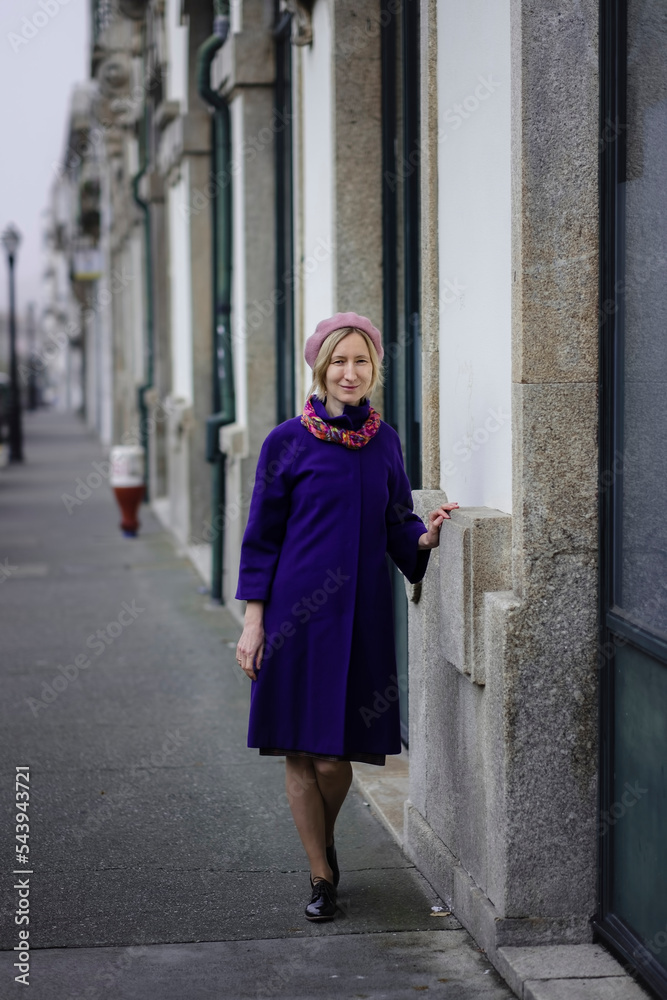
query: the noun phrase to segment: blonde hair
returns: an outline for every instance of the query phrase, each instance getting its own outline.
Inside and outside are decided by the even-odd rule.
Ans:
[[[323,401],[326,396],[326,374],[335,350],[342,339],[351,333],[358,333],[363,337],[368,348],[372,369],[371,381],[367,390],[365,398],[369,398],[372,394],[377,385],[384,385],[383,372],[374,343],[366,332],[355,327],[344,327],[333,332],[326,337],[318,353],[313,370],[313,379],[307,395],[307,400],[313,394]]]

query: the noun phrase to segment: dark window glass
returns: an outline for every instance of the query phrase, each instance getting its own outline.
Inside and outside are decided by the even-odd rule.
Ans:
[[[294,351],[295,347],[294,328],[293,279],[293,140],[291,15],[276,7],[275,44],[276,70],[274,122],[275,137],[276,227],[276,407],[277,424],[295,415],[296,400]]]
[[[383,418],[397,430],[401,440],[407,473],[413,490],[421,488],[421,420],[420,251],[420,226],[419,5],[419,0],[404,0],[400,6],[382,1],[383,259],[383,328],[386,380],[384,397]],[[394,565],[390,563],[394,600],[394,622],[400,701],[402,740],[408,745],[408,650],[407,645],[408,613],[404,579]]]
[[[667,784],[664,777],[667,764],[667,671],[664,666],[637,650],[629,646],[617,648],[615,658],[615,719],[614,732],[615,754],[612,801],[601,813],[601,835],[613,837],[613,871],[612,910],[636,932],[659,963],[667,969],[667,950],[665,946],[667,883],[667,851],[664,846],[667,827]]]
[[[621,236],[619,268],[620,324],[619,403],[622,479],[617,497],[616,521],[620,544],[614,599],[624,616],[667,639],[667,110],[667,7],[663,0],[644,0],[627,4],[627,113],[625,182],[620,184]]]

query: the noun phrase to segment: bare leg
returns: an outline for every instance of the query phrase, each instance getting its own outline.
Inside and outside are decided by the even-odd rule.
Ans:
[[[351,763],[347,761],[330,761],[317,758],[313,760],[316,780],[324,803],[325,842],[328,847],[333,843],[335,821],[349,789],[353,776]]]
[[[311,878],[322,877],[333,883],[333,873],[326,859],[325,844],[326,829],[325,806],[315,773],[313,758],[290,757],[286,756],[286,790],[291,810],[297,830],[309,860]]]

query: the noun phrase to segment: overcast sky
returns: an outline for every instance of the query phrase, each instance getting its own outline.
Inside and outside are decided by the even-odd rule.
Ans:
[[[42,245],[43,213],[53,177],[53,165],[62,156],[70,96],[73,84],[88,79],[89,0],[2,0],[1,0],[0,2],[0,232],[12,221],[23,236],[17,259],[17,308],[23,315],[28,299],[41,300]],[[8,296],[5,249],[0,248],[0,312],[6,312]]]

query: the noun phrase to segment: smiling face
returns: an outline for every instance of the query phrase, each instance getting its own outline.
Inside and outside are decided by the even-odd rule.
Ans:
[[[351,332],[340,340],[334,349],[330,362],[325,374],[325,383],[328,401],[334,400],[341,404],[359,405],[370,386],[373,375],[373,368],[366,340],[362,335],[356,332]]]

